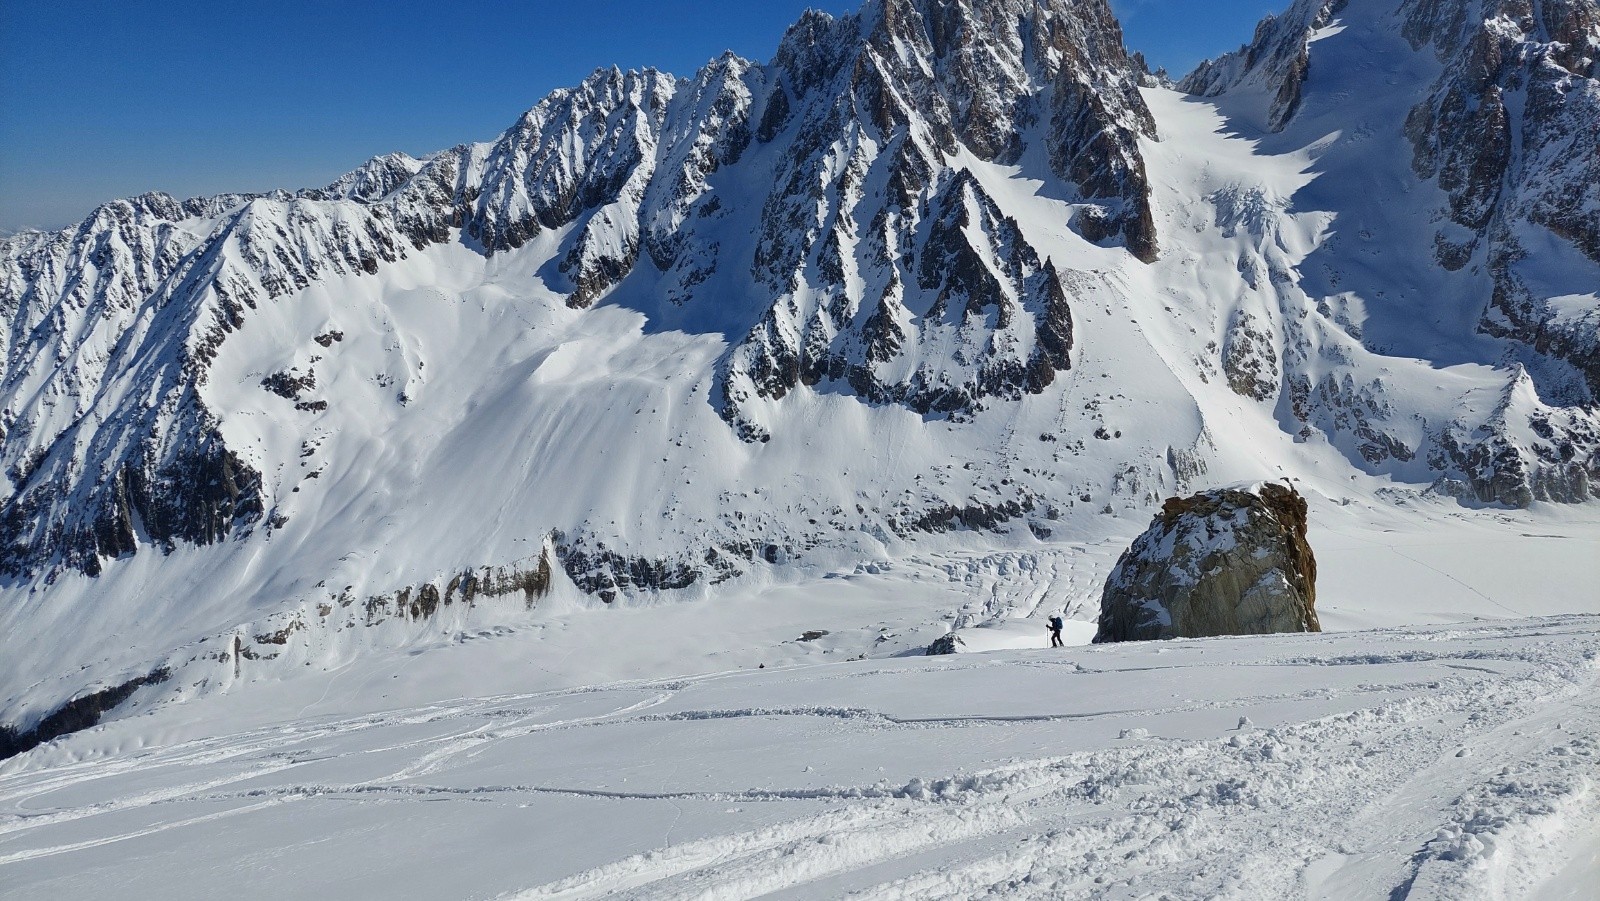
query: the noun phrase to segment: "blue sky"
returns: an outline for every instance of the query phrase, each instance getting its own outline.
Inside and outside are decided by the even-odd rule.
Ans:
[[[768,59],[785,27],[807,6],[838,13],[853,11],[860,0],[590,0],[582,3],[388,0],[382,4],[319,0],[74,0],[0,0],[0,229],[62,227],[105,200],[160,189],[179,196],[324,184],[373,155],[398,149],[418,155],[467,141],[490,140],[549,90],[575,82],[598,66],[653,66],[685,76],[726,48],[758,61]],[[1248,38],[1258,18],[1289,0],[1110,0],[1123,19],[1129,46],[1177,73]]]

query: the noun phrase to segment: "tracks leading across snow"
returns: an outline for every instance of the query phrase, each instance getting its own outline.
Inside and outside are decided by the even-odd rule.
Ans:
[[[520,898],[971,897],[1125,897],[1167,892],[1245,896],[1492,898],[1551,869],[1600,819],[1599,617],[1572,617],[1434,629],[1222,640],[837,664],[478,699],[264,727],[74,762],[13,762],[0,777],[0,875],[10,886],[70,889],[82,872],[122,873],[132,890],[160,884],[159,862],[180,846],[187,866],[224,870],[249,835],[260,871],[367,896],[404,885],[422,891],[443,860],[459,895]],[[133,733],[137,719],[73,738],[68,747]]]

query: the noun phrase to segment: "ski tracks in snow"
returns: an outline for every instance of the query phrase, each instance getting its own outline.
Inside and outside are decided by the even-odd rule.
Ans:
[[[987,897],[1140,897],[1161,889],[1263,899],[1296,896],[1310,867],[1345,846],[1333,826],[1345,804],[1378,804],[1394,776],[1354,765],[1334,774],[1306,761],[1263,768],[1263,759],[1301,757],[1309,737],[1294,729],[1264,742],[1251,742],[1224,758],[1210,749],[1163,747],[1152,753],[1095,756],[1042,767],[1031,776],[1060,785],[1019,801],[1019,776],[996,787],[966,791],[971,797],[932,797],[940,806],[879,802],[839,815],[818,816],[761,831],[705,840],[669,853],[652,852],[513,896],[517,898],[591,898],[615,895],[660,898],[752,898],[861,870],[868,873],[933,848],[945,849],[934,865],[893,880],[852,887],[851,895],[876,898]],[[1394,896],[1439,898],[1506,897],[1503,891],[1468,892],[1475,874],[1453,848],[1434,849],[1462,831],[1448,826],[1412,857],[1417,870],[1425,866],[1450,890],[1416,893],[1416,873],[1399,875]],[[1008,847],[975,860],[961,861],[966,844],[1008,832]],[[1595,820],[1592,809],[1570,815],[1559,831],[1569,832]],[[1562,796],[1583,798],[1590,789],[1567,783],[1552,790]],[[909,864],[920,868],[929,861],[913,857]],[[1520,831],[1537,834],[1545,827],[1534,825]],[[1492,794],[1493,784],[1475,790]]]
[[[510,896],[516,898],[751,898],[799,888],[798,895],[828,897],[846,893],[873,898],[1079,897],[1214,896],[1277,898],[1296,896],[1460,899],[1506,897],[1526,888],[1600,819],[1600,747],[1592,738],[1600,678],[1594,636],[1588,634],[1576,663],[1530,649],[1503,655],[1506,660],[1536,664],[1528,673],[1458,665],[1463,676],[1424,684],[1420,693],[1305,723],[1202,741],[1152,741],[1137,733],[1122,747],[1012,765],[970,777],[911,783],[884,798],[758,830],[653,851]],[[1410,654],[1335,660],[1336,665],[1392,665]],[[903,859],[905,875],[883,879]]]
[[[823,665],[452,702],[359,717],[287,725],[0,776],[0,878],[20,887],[122,860],[153,841],[177,842],[202,862],[217,822],[238,830],[293,802],[296,821],[428,822],[463,802],[533,818],[462,864],[461,895],[484,898],[1017,898],[1185,896],[1460,899],[1506,897],[1560,868],[1600,820],[1600,620],[1576,617],[1424,630],[1226,640]],[[580,868],[529,853],[572,829],[618,836]],[[361,840],[334,839],[340,868],[410,866]],[[473,883],[485,871],[507,878]]]

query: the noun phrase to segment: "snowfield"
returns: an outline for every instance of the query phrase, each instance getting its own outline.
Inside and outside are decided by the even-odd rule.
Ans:
[[[122,897],[211,898],[223,885],[231,896],[552,898],[941,897],[1105,897],[1382,898],[1563,897],[1592,886],[1600,772],[1600,617],[1574,616],[1441,628],[1098,647],[816,664],[403,706],[357,715],[324,715],[168,741],[143,717],[11,762],[0,782],[0,872],[14,897],[91,897],[116,884]],[[165,727],[184,733],[235,714],[202,701]],[[395,675],[380,668],[345,680],[353,702]]]
[[[1330,633],[1047,649],[1041,611],[1064,605],[1075,617],[1068,639],[1089,640],[1093,590],[1123,544],[1101,540],[1032,553],[938,554],[882,561],[794,584],[650,609],[532,610],[513,626],[438,633],[403,650],[372,648],[333,668],[252,678],[187,700],[137,695],[120,718],[0,764],[0,882],[11,897],[93,897],[115,884],[125,898],[283,897],[635,898],[1034,897],[1586,898],[1600,872],[1600,622],[1596,530],[1577,510],[1485,513],[1351,508],[1314,496],[1312,544],[1320,551],[1322,613]],[[924,658],[921,646],[953,627],[970,653]]]

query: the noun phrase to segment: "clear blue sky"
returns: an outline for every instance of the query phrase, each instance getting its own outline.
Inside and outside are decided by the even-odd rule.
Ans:
[[[768,60],[784,29],[808,6],[842,14],[857,8],[860,0],[534,0],[519,2],[389,0],[369,3],[346,0],[0,0],[0,229],[60,227],[76,221],[101,201],[161,189],[178,196],[321,185],[376,154],[400,149],[418,156],[462,142],[492,139],[549,90],[576,82],[598,66],[655,67],[686,76],[726,48],[756,60]],[[1248,38],[1256,20],[1289,0],[1110,0],[1124,21],[1129,46],[1177,73]]]

